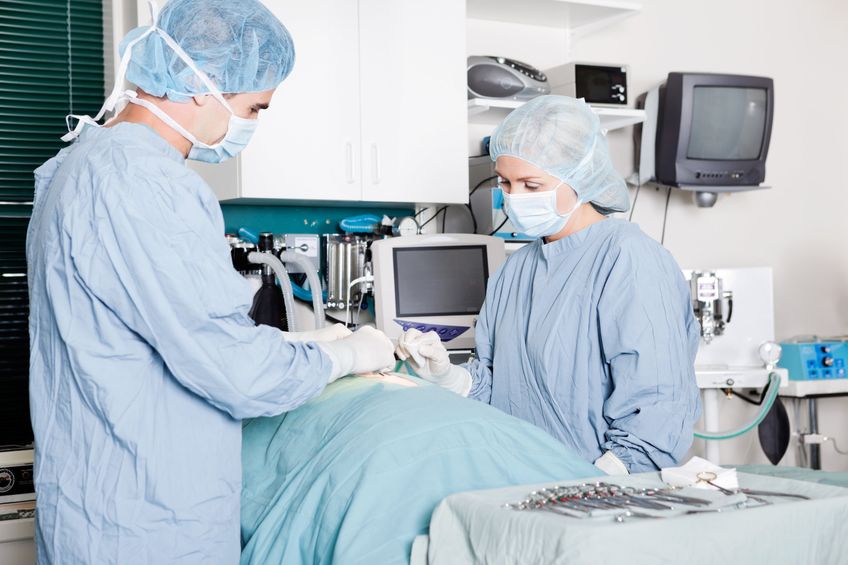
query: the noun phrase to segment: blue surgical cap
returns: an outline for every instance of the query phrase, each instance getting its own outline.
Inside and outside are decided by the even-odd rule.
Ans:
[[[607,214],[629,210],[629,198],[625,182],[614,169],[598,117],[584,101],[564,96],[547,95],[535,98],[509,114],[493,134],[490,144],[490,151],[493,162],[500,156],[512,156],[523,160],[541,169],[572,187],[582,202],[591,202],[600,213]]]
[[[156,25],[170,36],[209,77],[222,93],[241,93],[266,91],[277,87],[290,73],[294,63],[295,53],[292,39],[285,26],[258,0],[171,0],[160,13]],[[165,42],[159,34],[153,33],[134,46],[126,79],[153,96],[166,96],[175,102],[186,102],[192,95],[205,94],[210,91],[194,73]],[[123,57],[127,44],[150,28],[140,27],[131,31],[121,43],[120,52]]]

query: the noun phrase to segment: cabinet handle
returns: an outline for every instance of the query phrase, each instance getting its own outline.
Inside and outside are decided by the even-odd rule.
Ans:
[[[349,184],[353,184],[355,181],[354,171],[353,152],[353,144],[349,141],[345,143],[346,167],[346,182]]]
[[[372,165],[372,178],[373,184],[380,184],[381,180],[381,168],[379,147],[376,143],[372,143],[371,147]]]

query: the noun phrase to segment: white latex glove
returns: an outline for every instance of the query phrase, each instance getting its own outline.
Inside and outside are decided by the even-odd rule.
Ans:
[[[398,358],[408,362],[418,376],[463,396],[467,396],[472,386],[472,378],[469,372],[464,368],[451,364],[448,352],[435,332],[422,333],[412,327],[400,336],[395,352]]]
[[[372,372],[393,367],[395,361],[393,353],[394,346],[387,336],[382,332],[371,327],[366,326],[346,337],[334,341],[318,343],[319,347],[330,357],[333,363],[333,371],[328,382],[332,382],[345,375]]]
[[[286,341],[295,342],[330,342],[350,336],[353,332],[347,328],[344,324],[338,323],[333,325],[318,329],[300,332],[283,332]]]
[[[629,471],[622,461],[611,451],[607,451],[593,463],[599,469],[609,475],[616,476],[629,475]]]
[[[436,333],[432,331],[424,333],[416,329],[412,328],[402,334],[398,340],[398,344],[395,351],[398,358],[409,362],[419,377],[429,380],[433,377],[440,377],[449,371],[450,367],[449,354]]]

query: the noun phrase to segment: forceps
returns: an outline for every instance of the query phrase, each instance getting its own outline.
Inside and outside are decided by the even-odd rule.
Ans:
[[[750,489],[740,489],[734,491],[721,487],[713,482],[716,478],[716,474],[711,472],[702,472],[697,475],[699,482],[704,482],[713,486],[722,492],[729,495],[740,493],[740,492],[759,502],[768,503],[757,496],[767,496],[793,498],[801,500],[810,500],[810,497],[804,495],[788,493],[784,493],[773,491],[765,491]]]

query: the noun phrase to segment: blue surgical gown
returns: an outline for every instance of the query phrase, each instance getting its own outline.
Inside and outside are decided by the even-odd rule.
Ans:
[[[470,396],[539,426],[592,462],[608,450],[614,453],[631,472],[647,471],[676,464],[692,444],[693,426],[701,411],[693,363],[699,343],[699,327],[693,316],[688,286],[672,255],[632,224],[618,219],[606,219],[563,239],[546,244],[539,240],[514,253],[491,279],[476,330],[477,359],[466,365],[474,378]]]
[[[220,207],[210,189],[172,146],[146,126],[124,123],[111,128],[86,128],[79,140],[36,170],[36,197],[27,242],[31,311],[30,401],[36,449],[35,474],[38,503],[36,538],[39,563],[142,564],[234,564],[240,560],[239,507],[241,484],[241,418],[275,415],[304,403],[323,389],[331,373],[331,360],[313,344],[286,343],[276,328],[255,326],[248,316],[252,296],[247,282],[232,268]]]

